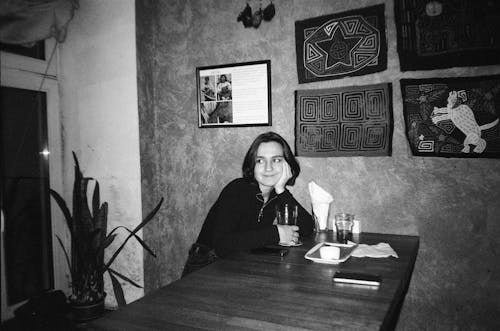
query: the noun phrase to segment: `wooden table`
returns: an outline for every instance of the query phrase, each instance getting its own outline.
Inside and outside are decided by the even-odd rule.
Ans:
[[[356,242],[370,244],[388,242],[400,258],[350,258],[345,262],[338,265],[332,265],[316,263],[304,258],[305,253],[319,241],[333,241],[333,233],[319,233],[315,238],[306,239],[303,246],[290,248],[286,257],[256,255],[246,252],[240,252],[206,267],[147,295],[143,298],[99,319],[81,326],[85,330],[175,330],[194,329],[217,330],[333,330],[341,329],[365,330],[394,329],[410,281],[419,245],[419,238],[414,236],[362,233]],[[380,287],[332,283],[332,276],[336,270],[374,273],[383,276]]]

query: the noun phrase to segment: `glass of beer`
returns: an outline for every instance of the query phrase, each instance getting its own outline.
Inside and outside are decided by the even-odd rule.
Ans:
[[[277,223],[281,225],[298,225],[298,206],[294,204],[282,204],[284,205],[277,206],[276,209],[276,215]],[[287,243],[289,245],[298,245],[302,244],[299,239],[299,241],[297,242]]]

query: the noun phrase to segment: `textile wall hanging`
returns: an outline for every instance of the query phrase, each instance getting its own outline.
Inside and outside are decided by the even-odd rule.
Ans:
[[[372,85],[313,90],[299,90],[295,92],[296,121],[295,126],[295,150],[297,156],[316,157],[351,156],[391,156],[393,123],[392,110],[392,87],[390,83]]]
[[[383,4],[342,13],[323,16],[295,22],[297,67],[299,83],[305,83],[324,80],[338,79],[342,77],[362,75],[385,70],[387,66],[387,46],[385,32],[385,18],[384,14],[385,6]]]
[[[427,156],[461,157],[481,157],[500,158],[500,131],[499,126],[500,104],[500,75],[489,76],[460,78],[408,79],[400,80],[402,92],[404,115],[407,135],[411,149],[414,155]]]
[[[492,1],[462,0],[461,1],[449,0],[430,1],[425,0],[394,0],[397,31],[397,45],[402,71],[411,70],[445,68],[460,66],[472,66],[496,64],[500,64],[500,1]]]

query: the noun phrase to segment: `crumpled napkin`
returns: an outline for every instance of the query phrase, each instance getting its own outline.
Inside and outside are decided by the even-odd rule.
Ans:
[[[330,204],[333,200],[332,195],[319,186],[312,180],[308,185],[310,195],[312,204],[313,212],[317,219],[319,227],[319,230],[325,230],[327,227],[328,216],[329,212]]]
[[[392,256],[398,258],[397,254],[388,243],[380,243],[376,245],[359,244],[354,250],[350,256],[359,257],[385,258]]]

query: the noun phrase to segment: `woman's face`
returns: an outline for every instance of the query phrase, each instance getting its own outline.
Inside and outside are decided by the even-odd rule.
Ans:
[[[282,173],[283,163],[286,162],[284,156],[282,146],[276,142],[272,141],[270,142],[265,142],[260,144],[257,150],[254,171],[254,176],[262,192],[270,191],[278,181]]]

